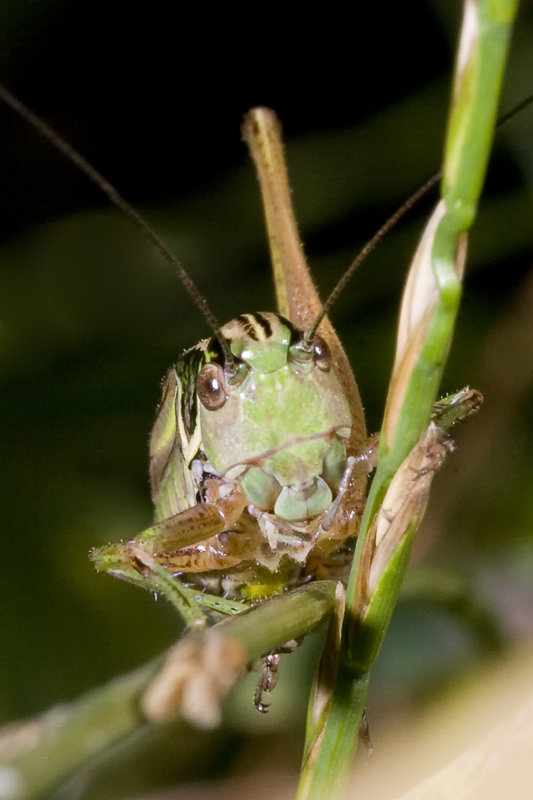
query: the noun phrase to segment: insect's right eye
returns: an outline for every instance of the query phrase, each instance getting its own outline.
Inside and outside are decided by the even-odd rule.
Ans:
[[[205,408],[210,411],[216,410],[222,407],[226,401],[227,395],[224,372],[221,366],[215,363],[208,363],[201,368],[196,380],[196,391],[200,400]]]
[[[329,349],[325,341],[320,337],[316,335],[313,345],[313,360],[315,365],[322,371],[328,372],[331,367],[331,357]]]

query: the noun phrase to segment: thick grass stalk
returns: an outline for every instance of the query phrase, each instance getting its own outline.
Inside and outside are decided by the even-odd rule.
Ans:
[[[337,676],[326,711],[309,715],[305,759],[299,793],[300,800],[340,797],[351,766],[365,704],[370,670],[394,610],[413,537],[424,510],[428,488],[420,487],[419,495],[410,508],[394,505],[396,491],[411,491],[407,484],[394,486],[393,477],[409,460],[428,425],[448,353],[461,294],[461,282],[466,246],[466,232],[474,219],[490,151],[501,84],[517,2],[513,0],[466,0],[453,84],[451,107],[445,145],[441,198],[427,226],[414,259],[403,296],[395,359],[380,442],[380,458],[366,507],[348,587],[343,628],[337,663]],[[374,562],[379,548],[380,554],[377,570]],[[435,439],[435,457],[440,443]],[[378,535],[381,546],[375,549]]]

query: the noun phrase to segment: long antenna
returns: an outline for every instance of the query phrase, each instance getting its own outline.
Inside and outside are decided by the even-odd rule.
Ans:
[[[440,169],[406,200],[387,220],[370,239],[366,242],[337,283],[324,303],[320,312],[311,329],[306,335],[306,341],[312,341],[321,322],[324,317],[343,291],[346,285],[358,267],[389,231],[394,228],[403,216],[424,196],[437,184],[443,174]]]
[[[123,212],[175,270],[180,280],[193,302],[203,315],[219,341],[227,364],[231,371],[235,371],[235,361],[225,338],[221,335],[219,322],[191,277],[178,259],[168,248],[154,230],[131,204],[127,201],[103,175],[99,172],[72,146],[27,107],[6,88],[0,83],[0,98],[74,164],[107,196],[111,203]],[[408,211],[438,183],[442,176],[442,171],[440,170],[432,176],[401,205],[366,243],[349,266],[329,295],[312,327],[305,337],[308,342],[312,341],[322,320],[336,301],[355,271],[388,232],[393,229]],[[533,102],[533,92],[500,118],[494,127],[499,128]]]
[[[113,205],[123,212],[174,269],[193,302],[203,315],[220,343],[227,365],[234,371],[235,360],[226,339],[221,335],[219,322],[193,280],[179,260],[170,250],[150,225],[101,173],[94,168],[82,155],[42,119],[32,111],[0,83],[0,98],[14,111],[62,153],[104,193]]]
[[[310,343],[314,338],[321,322],[340,295],[358,267],[389,231],[394,228],[407,212],[439,182],[442,176],[442,170],[439,169],[402,204],[364,245],[339,280],[324,303],[320,312],[311,329],[306,335],[306,341]],[[521,111],[533,102],[533,93],[521,101],[497,120],[495,128],[500,128]]]

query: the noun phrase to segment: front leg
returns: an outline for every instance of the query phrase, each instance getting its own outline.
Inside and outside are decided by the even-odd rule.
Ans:
[[[194,505],[167,519],[155,524],[130,541],[111,544],[91,550],[90,557],[98,570],[139,585],[143,588],[166,597],[176,608],[189,627],[197,627],[205,624],[204,606],[229,614],[242,610],[241,604],[201,594],[198,590],[184,586],[174,574],[181,572],[202,572],[232,567],[248,556],[246,542],[240,542],[238,532],[231,532],[241,517],[247,501],[238,484],[212,480],[207,489],[207,502]]]

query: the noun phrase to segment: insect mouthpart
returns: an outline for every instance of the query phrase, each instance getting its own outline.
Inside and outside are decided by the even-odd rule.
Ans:
[[[333,499],[331,489],[320,476],[316,476],[312,481],[306,485],[293,487],[293,486],[283,487],[274,507],[274,513],[283,520],[290,522],[295,522],[313,519],[321,514],[329,508]]]
[[[230,467],[223,476],[229,480],[239,478],[241,486],[250,502],[260,510],[271,512],[286,522],[291,522],[314,519],[328,509],[343,477],[347,462],[345,443],[335,430],[325,434],[318,434],[308,438],[302,437],[297,441],[286,442],[281,446],[255,457],[248,466],[241,464]]]

